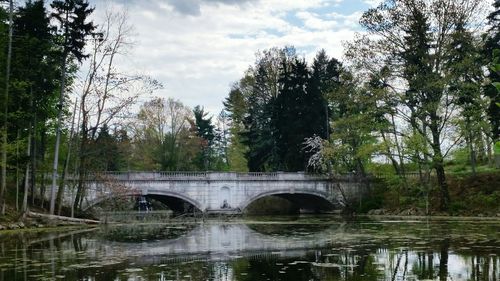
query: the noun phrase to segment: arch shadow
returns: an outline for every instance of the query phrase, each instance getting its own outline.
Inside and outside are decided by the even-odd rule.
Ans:
[[[148,192],[148,194],[143,194],[140,192],[134,191],[117,194],[112,194],[96,198],[85,207],[84,211],[88,210],[101,203],[107,200],[111,200],[115,198],[119,198],[135,196],[145,196],[145,197],[157,200],[164,204],[168,207],[175,213],[202,212],[202,205],[197,201],[182,194],[166,191],[158,191]]]
[[[254,202],[259,199],[271,196],[279,197],[285,199],[289,201],[299,209],[305,212],[309,212],[318,213],[330,211],[336,208],[338,202],[332,202],[326,198],[324,194],[318,192],[304,191],[296,191],[292,193],[288,190],[281,190],[265,192],[253,197],[246,200],[240,205],[240,209],[243,211]]]

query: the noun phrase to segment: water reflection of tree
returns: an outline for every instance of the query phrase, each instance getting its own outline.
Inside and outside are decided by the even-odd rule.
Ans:
[[[315,280],[347,280],[351,281],[366,280],[375,280],[388,279],[378,267],[376,256],[377,249],[375,248],[366,247],[355,250],[353,249],[346,249],[334,251],[330,253],[324,252],[323,254],[311,268]]]
[[[434,279],[435,277],[434,266],[434,252],[432,251],[427,251],[425,252],[421,252],[417,253],[417,261],[413,264],[412,268],[413,274],[415,274],[418,278],[419,279]]]
[[[450,243],[449,239],[444,239],[440,244],[440,252],[439,273],[439,277],[440,281],[446,281],[448,276],[448,261],[449,253]]]
[[[259,259],[245,258],[232,262],[235,280],[242,281],[265,280],[284,280],[291,281],[314,280],[321,280],[319,279],[312,279],[313,275],[311,267],[309,264],[298,264],[294,266],[289,265],[297,260],[289,258],[280,258],[270,255],[268,256],[259,256]],[[216,280],[227,280],[225,279],[213,279]]]
[[[498,259],[497,255],[482,256],[475,254],[470,258],[470,280],[476,281],[491,280],[495,281],[500,279],[500,274],[498,270],[500,261]]]

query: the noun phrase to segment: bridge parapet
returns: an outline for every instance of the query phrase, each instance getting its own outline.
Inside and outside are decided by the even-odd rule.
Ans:
[[[332,179],[326,175],[316,174],[310,174],[302,172],[291,173],[287,172],[250,172],[246,173],[236,172],[137,172],[106,172],[90,175],[87,178],[88,181],[104,181],[108,180],[121,181],[195,181],[203,180],[202,181],[270,181],[299,181],[322,180],[327,180]],[[76,180],[78,176],[68,176],[68,180]]]

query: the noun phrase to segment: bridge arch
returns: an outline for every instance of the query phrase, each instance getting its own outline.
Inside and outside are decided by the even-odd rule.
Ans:
[[[83,211],[88,210],[104,201],[116,198],[135,196],[143,196],[155,199],[165,204],[174,211],[186,211],[181,204],[183,203],[187,203],[195,209],[191,211],[203,211],[201,203],[196,200],[178,192],[174,192],[166,190],[157,190],[153,191],[149,191],[146,195],[140,192],[134,191],[123,192],[118,194],[107,194],[103,196],[100,196],[89,202]]]
[[[201,203],[194,199],[184,194],[178,192],[174,192],[166,190],[157,190],[153,191],[148,191],[148,193],[142,195],[144,196],[155,199],[163,203],[169,207],[172,211],[177,212],[204,212],[203,207]],[[187,203],[190,205],[187,206],[183,203]]]
[[[338,202],[334,202],[323,193],[315,191],[307,190],[298,190],[292,191],[289,189],[282,189],[280,190],[276,190],[259,193],[251,197],[244,201],[240,204],[239,208],[242,212],[251,204],[259,199],[271,196],[275,196],[287,199],[288,200],[301,207],[313,207],[309,204],[312,202],[316,203],[314,209],[319,209],[323,210],[328,209],[334,209],[337,205]],[[308,202],[299,202],[301,199]]]

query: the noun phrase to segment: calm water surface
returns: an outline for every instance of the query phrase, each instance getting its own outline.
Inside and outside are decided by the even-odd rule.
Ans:
[[[93,229],[39,233],[23,232],[12,234],[0,233],[0,280],[175,280],[331,280],[500,280],[500,222],[476,221],[348,221],[325,216],[321,217],[309,217],[231,221],[207,221],[200,223],[105,226]]]

